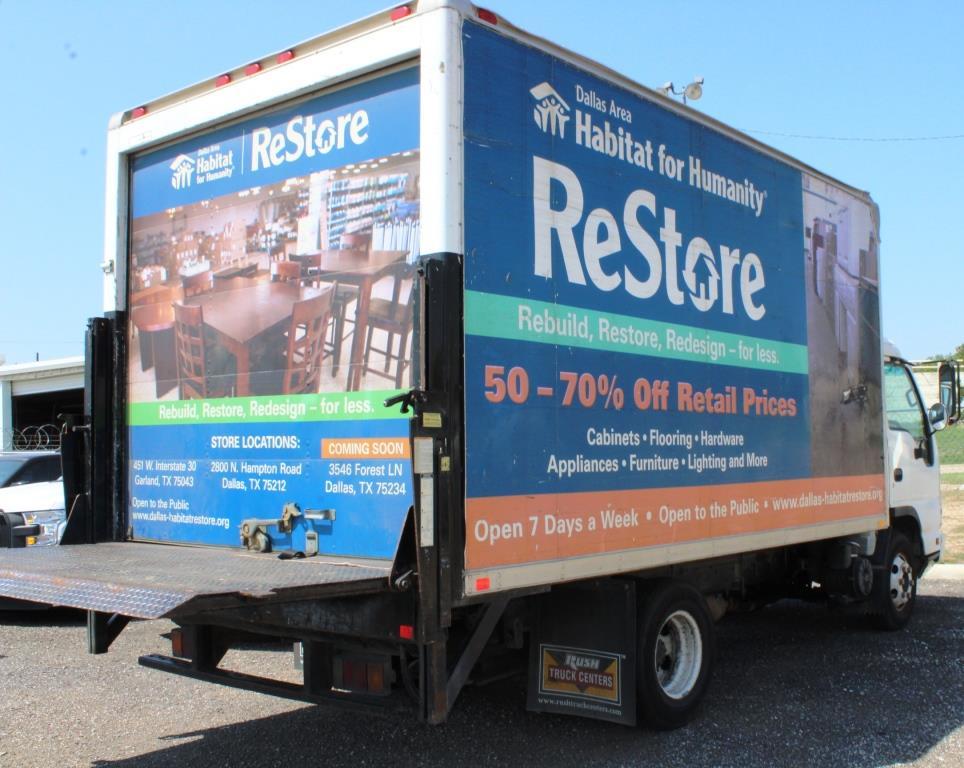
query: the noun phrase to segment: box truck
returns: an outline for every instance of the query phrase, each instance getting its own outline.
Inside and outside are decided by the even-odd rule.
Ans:
[[[103,315],[88,324],[86,417],[68,425],[64,456],[70,518],[60,547],[7,549],[0,558],[0,595],[86,609],[90,651],[103,653],[131,618],[173,620],[172,655],[141,658],[152,669],[303,700],[373,707],[411,707],[425,722],[443,722],[465,683],[527,668],[529,709],[669,728],[688,721],[707,690],[714,653],[714,622],[725,612],[787,597],[828,600],[864,611],[882,627],[900,628],[911,618],[918,579],[941,552],[939,477],[934,432],[958,416],[957,371],[944,365],[941,402],[926,409],[906,360],[880,338],[878,210],[869,196],[692,109],[460,0],[408,3],[115,116],[109,130]],[[304,673],[300,685],[219,664],[233,643],[291,640]]]

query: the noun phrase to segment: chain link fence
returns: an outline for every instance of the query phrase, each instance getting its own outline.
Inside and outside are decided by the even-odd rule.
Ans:
[[[942,469],[942,474],[949,473],[959,474],[961,478],[960,483],[964,485],[964,422],[958,422],[957,424],[947,427],[936,435]]]
[[[953,475],[958,476],[957,484],[964,484],[964,420],[945,428],[937,433],[937,441],[942,471],[942,475]],[[939,362],[924,362],[914,365],[914,372],[920,387],[925,406],[940,402],[938,374]]]

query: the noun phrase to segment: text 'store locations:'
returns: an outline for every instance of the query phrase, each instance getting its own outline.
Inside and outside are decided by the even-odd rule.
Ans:
[[[812,467],[802,180],[799,171],[704,128],[679,125],[682,118],[537,51],[474,27],[465,35],[466,77],[498,60],[501,64],[466,95],[466,253],[465,282],[467,485],[466,565],[469,571],[779,529],[882,514],[883,488],[879,473],[815,476]]]

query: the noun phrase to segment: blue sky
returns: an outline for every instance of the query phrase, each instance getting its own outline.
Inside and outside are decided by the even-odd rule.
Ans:
[[[964,60],[960,45],[964,6],[957,3],[839,2],[514,2],[493,0],[487,5],[516,24],[654,87],[670,79],[683,85],[695,75],[705,76],[705,93],[695,107],[873,195],[881,210],[883,331],[912,358],[947,352],[964,342],[964,322],[959,321],[962,248],[957,230],[964,215]],[[142,2],[0,0],[0,260],[0,353],[13,363],[82,353],[85,320],[101,309],[105,138],[110,115],[233,68],[389,6],[379,1],[270,3],[233,0]]]

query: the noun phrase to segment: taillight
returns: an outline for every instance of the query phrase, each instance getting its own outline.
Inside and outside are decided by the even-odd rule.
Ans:
[[[391,694],[391,685],[394,680],[390,657],[373,658],[342,654],[334,657],[332,673],[332,688],[346,692],[382,696]]]
[[[180,627],[174,627],[170,633],[170,638],[172,649],[172,655],[181,658],[188,658],[188,654],[186,651],[184,640],[184,633]]]

